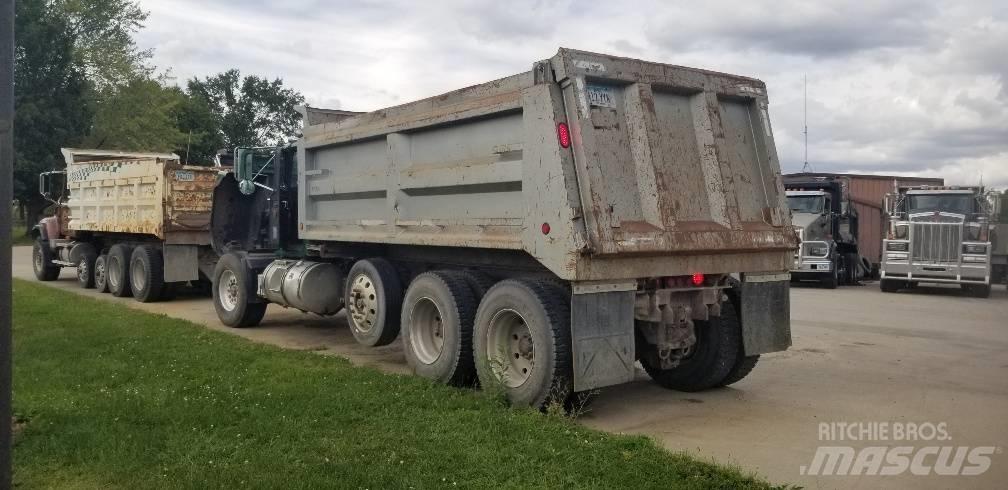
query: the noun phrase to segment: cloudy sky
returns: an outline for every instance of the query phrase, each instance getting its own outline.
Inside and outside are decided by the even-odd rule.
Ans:
[[[280,78],[306,95],[311,106],[371,111],[531,69],[533,61],[550,57],[561,46],[710,69],[761,78],[768,86],[776,141],[784,172],[802,170],[803,76],[808,80],[809,161],[815,171],[911,174],[945,177],[949,183],[976,183],[982,174],[985,183],[1008,187],[1008,0],[916,2],[899,0],[875,2],[773,1],[632,2],[493,0],[468,1],[206,0],[140,0],[151,15],[138,40],[142,47],[154,49],[154,63],[161,69],[170,70],[180,83],[191,76],[205,76],[232,67],[263,76]]]

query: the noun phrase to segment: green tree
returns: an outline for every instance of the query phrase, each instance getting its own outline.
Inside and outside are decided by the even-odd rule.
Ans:
[[[114,88],[111,94],[96,106],[93,126],[83,145],[92,148],[103,148],[123,150],[169,152],[175,150],[185,143],[185,134],[179,129],[174,114],[187,98],[178,87],[165,86],[160,80],[136,77],[130,80],[123,86]]]
[[[284,88],[281,78],[271,81],[252,75],[242,78],[238,69],[233,69],[202,80],[194,78],[187,83],[190,97],[203,99],[213,115],[223,141],[227,148],[239,146],[264,146],[285,144],[288,139],[299,136],[301,116],[294,107],[304,103],[304,96],[292,89]]]
[[[46,204],[38,193],[38,175],[41,171],[63,168],[64,164],[60,151],[60,146],[72,146],[78,144],[90,125],[92,114],[87,98],[90,87],[82,68],[75,59],[73,52],[73,39],[70,35],[64,17],[53,15],[46,0],[19,0],[16,6],[15,31],[15,76],[14,183],[15,197],[21,204],[22,217],[30,227]]]
[[[216,116],[209,106],[205,98],[184,93],[179,89],[182,99],[175,109],[172,116],[179,130],[185,137],[184,146],[180,145],[174,151],[187,162],[193,164],[208,164],[214,160],[218,150],[226,147],[223,134],[219,128]]]
[[[63,17],[67,24],[68,35],[73,39],[75,60],[85,69],[85,74],[99,93],[114,89],[138,77],[149,78],[153,71],[148,65],[152,50],[140,50],[132,37],[144,27],[148,13],[142,10],[136,0],[50,0],[53,14]]]

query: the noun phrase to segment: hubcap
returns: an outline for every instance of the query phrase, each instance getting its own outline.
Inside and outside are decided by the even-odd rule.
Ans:
[[[107,280],[111,288],[115,290],[120,287],[121,275],[121,268],[117,257],[112,256],[108,259],[107,266]]]
[[[95,268],[95,280],[96,284],[100,284],[104,282],[106,273],[105,268],[104,261],[96,261]]]
[[[43,268],[42,254],[37,248],[33,254],[33,264],[36,271],[41,271]]]
[[[135,290],[141,291],[144,289],[146,282],[146,271],[144,263],[140,260],[136,260],[132,263],[130,272],[131,278],[131,282]]]
[[[230,270],[225,270],[221,275],[219,279],[218,290],[219,301],[222,307],[227,311],[234,311],[238,304],[239,288],[239,284],[236,275]]]
[[[82,258],[80,262],[77,267],[77,272],[78,278],[80,282],[86,282],[89,276],[89,270],[87,260]]]
[[[431,298],[423,297],[415,303],[410,313],[409,323],[410,345],[418,360],[425,364],[432,364],[439,358],[444,346],[444,332],[443,317],[437,305]]]
[[[376,288],[372,280],[365,274],[359,274],[353,280],[351,284],[350,302],[349,309],[353,327],[362,332],[369,332],[374,326],[376,320],[378,305]]]
[[[507,309],[498,312],[492,317],[487,334],[487,358],[491,360],[491,368],[495,376],[506,386],[512,388],[518,387],[525,383],[531,375],[535,361],[535,350],[531,332],[524,319],[519,313],[513,310]]]

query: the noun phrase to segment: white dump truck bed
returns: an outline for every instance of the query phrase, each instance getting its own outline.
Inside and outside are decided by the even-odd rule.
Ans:
[[[795,242],[781,188],[780,171],[769,120],[765,85],[759,80],[677,66],[562,49],[554,57],[534,64],[531,71],[407,104],[362,114],[336,117],[308,117],[299,145],[299,236],[309,240],[525,250],[563,280],[613,279],[709,272],[787,271]]]
[[[74,232],[116,233],[153,236],[171,243],[208,244],[212,194],[218,172],[213,168],[183,165],[176,154],[112,152],[100,150],[83,150],[66,148],[62,150],[67,164],[67,188],[70,196],[67,204],[70,214],[68,230]]]

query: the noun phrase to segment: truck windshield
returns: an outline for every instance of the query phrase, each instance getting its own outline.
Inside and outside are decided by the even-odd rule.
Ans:
[[[818,214],[823,211],[824,201],[824,196],[810,195],[803,195],[799,196],[788,196],[787,198],[788,204],[792,212],[799,213],[807,213]]]
[[[908,210],[910,214],[940,211],[959,214],[969,214],[973,212],[975,201],[971,194],[933,194],[931,195],[910,195],[907,199]]]

